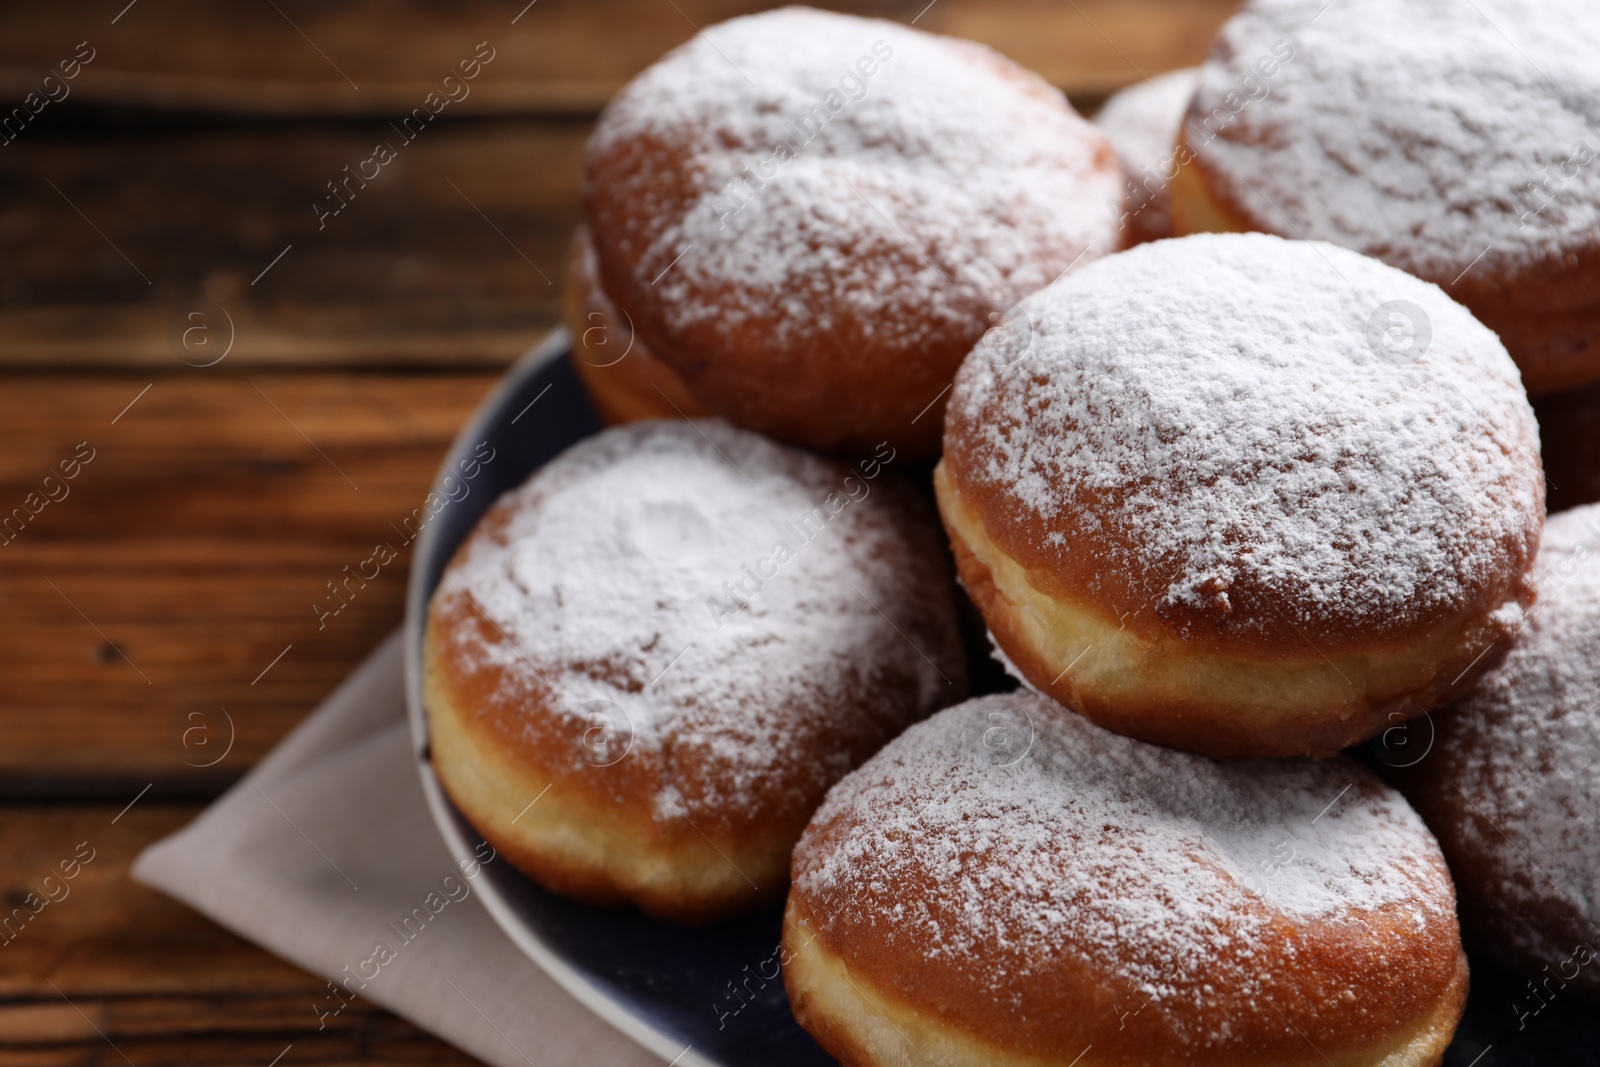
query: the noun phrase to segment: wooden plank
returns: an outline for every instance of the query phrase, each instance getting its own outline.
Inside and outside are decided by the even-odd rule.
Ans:
[[[1206,57],[1217,31],[1238,5],[1236,0],[1032,0],[1006,0],[1000,2],[940,0],[917,25],[936,31],[981,41],[1034,70],[1074,97],[1085,110],[1117,89],[1173,69],[1197,64]]]
[[[0,782],[11,795],[129,796],[150,781],[177,794],[205,795],[260,757],[400,621],[409,551],[406,540],[445,447],[496,378],[492,375],[218,374],[216,369],[150,378],[15,376],[0,384],[0,516],[13,520],[0,536],[0,765]],[[364,586],[343,584],[381,542],[400,553]],[[43,480],[84,443],[94,454],[70,482]],[[231,720],[235,742],[226,760],[205,768],[223,747]],[[15,507],[39,509],[24,526],[12,512]],[[343,601],[329,592],[329,582],[341,585]],[[48,490],[64,498],[40,504]]]
[[[64,136],[26,127],[0,156],[0,367],[170,367],[206,358],[178,345],[191,313],[207,314],[217,343],[231,336],[230,362],[279,366],[506,365],[559,318],[559,286],[568,239],[581,214],[577,193],[589,120],[451,120],[449,114],[408,142],[389,121],[364,120],[330,125],[282,124]],[[1046,44],[1059,81],[1071,70],[1098,70],[1084,85],[1109,85],[1176,61],[1110,42],[1166,40],[1161,49],[1195,48],[1220,13],[1215,5],[1169,1],[1149,24],[1140,23],[1142,4],[1100,7],[1013,0],[997,8],[940,0],[925,14],[925,23],[1018,47]],[[216,10],[143,0],[132,12],[156,27],[180,14],[218,34],[216,50],[156,48],[152,39],[129,51],[140,56],[213,56],[255,44],[275,16],[269,5],[218,27]],[[683,19],[669,6],[650,1],[635,20],[599,20],[555,4],[528,14],[617,38],[616,47],[590,42],[610,63],[630,49],[651,55],[674,35],[662,18]],[[0,32],[0,51],[19,48],[47,31],[54,9],[39,8],[13,39]],[[352,36],[357,4],[328,9],[329,24]],[[396,153],[382,168],[368,163],[380,143]],[[702,2],[696,14],[721,16],[738,9]],[[428,42],[451,39],[428,18]],[[89,86],[100,57],[73,83]]]
[[[557,322],[563,258],[580,213],[577,194],[586,121],[483,121],[426,128],[408,144],[388,123],[363,122],[332,127],[284,125],[69,138],[23,135],[0,155],[0,366],[141,366],[170,369],[208,361],[232,332],[226,365],[506,366]],[[209,351],[186,351],[179,342],[189,313],[206,312],[214,343]],[[367,184],[348,177],[382,142],[395,146],[396,156]],[[347,207],[328,189],[340,181]]]
[[[613,0],[599,17],[588,0],[473,0],[449,5],[362,0],[334,5],[288,0],[272,5],[215,5],[196,0],[141,0],[124,11],[127,0],[102,0],[91,16],[77,6],[34,5],[9,14],[0,41],[0,97],[20,101],[85,39],[96,55],[68,88],[80,102],[278,114],[388,115],[408,113],[484,41],[495,54],[455,109],[461,114],[595,112],[624,81],[704,26],[771,5],[741,0]],[[1100,96],[1142,76],[1198,61],[1234,0],[944,0],[860,0],[819,6],[889,18],[990,43],[1073,94]]]
[[[0,821],[0,886],[6,887],[6,912],[20,905],[62,861],[92,855],[71,880],[51,883],[58,900],[47,904],[0,947],[0,1062],[21,1067],[133,1062],[143,1067],[195,1062],[266,1065],[292,1044],[283,1064],[332,1063],[466,1065],[477,1061],[358,997],[320,1031],[312,1003],[326,991],[324,981],[262,951],[175,902],[133,882],[127,870],[144,845],[180,827],[199,813],[195,806],[161,806],[145,800],[119,816],[120,806],[10,809]]]

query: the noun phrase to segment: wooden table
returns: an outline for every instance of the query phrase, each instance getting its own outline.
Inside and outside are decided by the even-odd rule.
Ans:
[[[0,884],[7,914],[83,841],[97,854],[71,888],[0,951],[0,1065],[220,1063],[448,1063],[468,1057],[360,1001],[318,1032],[311,1002],[323,983],[129,880],[128,866],[141,847],[183,825],[265,753],[401,618],[405,559],[388,567],[336,616],[319,621],[313,604],[421,501],[446,443],[506,365],[556,323],[563,248],[577,220],[581,150],[597,109],[624,79],[705,25],[759,6],[728,0],[516,0],[430,4],[101,0],[89,5],[31,5],[0,12],[0,108],[62,95],[0,133],[0,794]],[[1123,83],[1199,59],[1232,0],[871,0],[856,10],[987,41],[1042,72],[1089,106]],[[320,219],[313,206],[455,67],[483,42],[494,52],[463,101],[449,106],[335,217]]]

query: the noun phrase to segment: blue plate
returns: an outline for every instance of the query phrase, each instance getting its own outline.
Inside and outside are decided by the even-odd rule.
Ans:
[[[650,919],[636,912],[587,908],[544,891],[503,863],[485,867],[476,886],[488,910],[512,941],[579,1001],[648,1049],[680,1067],[822,1067],[833,1062],[794,1021],[776,964],[781,915],[779,909],[722,924],[690,928]],[[572,444],[599,431],[600,422],[567,358],[571,346],[566,331],[557,331],[528,354],[502,380],[455,440],[444,462],[436,488],[484,441],[496,451],[464,497],[443,507],[422,530],[412,561],[405,626],[408,711],[425,795],[447,846],[456,859],[469,859],[480,837],[442,791],[428,758],[426,715],[419,696],[421,655],[426,607],[446,563],[492,502]],[[1559,993],[1542,1007],[1519,980],[1474,959],[1472,999],[1444,1067],[1600,1066],[1600,1012]]]

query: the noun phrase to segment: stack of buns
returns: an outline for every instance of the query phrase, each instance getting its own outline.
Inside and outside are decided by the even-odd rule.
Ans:
[[[578,444],[493,505],[445,571],[430,607],[423,683],[436,773],[459,809],[521,872],[571,899],[702,923],[785,900],[782,961],[794,1014],[827,1051],[848,1065],[1438,1065],[1464,1009],[1469,978],[1460,927],[1503,965],[1581,996],[1600,997],[1600,770],[1600,506],[1546,518],[1546,482],[1531,391],[1551,393],[1600,378],[1600,177],[1584,151],[1600,113],[1600,9],[1520,0],[1250,0],[1223,30],[1209,62],[1119,93],[1091,125],[1044,81],[984,47],[890,23],[790,7],[709,27],[619,92],[591,139],[567,286],[573,362],[610,429]],[[991,655],[1013,680],[968,699]],[[1430,744],[1384,759],[1423,724]]]

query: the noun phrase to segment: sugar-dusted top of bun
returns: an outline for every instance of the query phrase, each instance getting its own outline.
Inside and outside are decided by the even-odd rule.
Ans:
[[[968,990],[953,1010],[962,1017],[1006,1019],[1020,1044],[1070,1018],[1083,1040],[1177,1042],[1204,1050],[1206,1064],[1231,1047],[1253,1055],[1304,1040],[1284,1025],[1291,1016],[1302,1030],[1348,1025],[1364,1012],[1374,1032],[1421,1011],[1455,976],[1458,957],[1453,891],[1435,840],[1401,796],[1351,760],[1217,762],[1112,734],[1044,698],[1019,693],[972,699],[913,727],[832,789],[794,853],[794,891],[819,939],[890,986]],[[1118,1000],[1139,1017],[1130,1036],[1109,1005]]]
[[[1049,84],[983,47],[887,22],[791,7],[713,25],[627,85],[607,108],[590,147],[590,160],[622,157],[590,180],[622,183],[617,196],[637,195],[661,213],[638,221],[627,239],[640,243],[642,275],[652,278],[677,261],[657,282],[671,325],[721,321],[729,331],[749,317],[773,319],[779,332],[807,336],[827,308],[912,336],[968,321],[974,307],[995,311],[1048,282],[1079,252],[1103,253],[1114,247],[1111,205],[1121,194],[1117,175],[1105,166],[1106,142]],[[684,166],[660,189],[661,174],[626,167],[630,151],[649,154],[658,143],[676,146]],[[890,271],[874,249],[900,264]]]
[[[1201,79],[1187,134],[1211,183],[1226,202],[1241,206],[1256,225],[1280,234],[1338,242],[1445,285],[1471,268],[1473,277],[1514,275],[1532,263],[1553,262],[1600,241],[1600,25],[1600,5],[1583,0],[1252,0],[1223,27]],[[1262,78],[1259,64],[1266,57],[1273,75]]]
[[[496,502],[443,574],[434,609],[456,675],[484,683],[481,705],[511,732],[549,730],[549,718],[569,720],[567,756],[573,768],[621,760],[661,767],[663,809],[732,819],[761,802],[773,782],[831,781],[852,764],[863,735],[890,737],[908,722],[962,694],[965,683],[936,523],[880,463],[869,467],[875,478],[713,420],[633,423],[581,441]],[[861,694],[895,694],[862,709]]]
[[[1514,366],[1497,337],[1437,288],[1367,257],[1326,244],[1244,234],[1196,236],[1148,244],[1085,266],[1020,305],[1011,346],[975,348],[958,375],[947,414],[945,465],[962,494],[973,497],[990,537],[1041,582],[1063,574],[1119,614],[1149,607],[1181,634],[1230,640],[1382,642],[1476,610],[1505,611],[1510,625],[1531,596],[1524,580],[1538,542],[1544,500],[1537,428]]]

